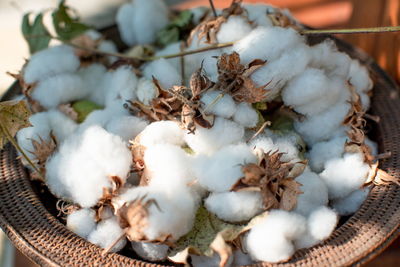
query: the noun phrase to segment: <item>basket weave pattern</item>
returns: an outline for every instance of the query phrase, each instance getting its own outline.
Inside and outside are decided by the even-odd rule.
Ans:
[[[8,144],[5,149],[0,152],[0,226],[19,250],[41,266],[159,266],[112,253],[105,256],[100,255],[103,250],[72,233],[51,214],[47,210],[34,191],[24,168],[16,157],[16,151]],[[338,266],[359,265],[371,259],[389,245],[400,233],[399,227],[400,219],[400,188],[395,185],[374,187],[367,199],[362,206],[352,217],[335,231],[328,240],[312,248],[299,250],[288,263],[276,264],[260,263],[254,266]],[[392,157],[382,162],[381,168],[400,179],[400,128],[400,100],[397,87],[392,81],[370,58],[343,42],[336,40],[340,49],[346,52],[351,56],[359,59],[368,66],[375,80],[374,96],[372,100],[372,114],[381,116],[381,121],[375,130],[378,137],[379,152],[392,151]]]

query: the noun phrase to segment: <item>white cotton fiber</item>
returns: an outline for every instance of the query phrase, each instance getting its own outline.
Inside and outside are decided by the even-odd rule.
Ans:
[[[181,52],[181,42],[176,42],[168,45],[162,49],[155,52],[155,56],[163,56],[167,55],[174,54]],[[177,73],[181,73],[181,66],[180,59],[179,57],[175,57],[177,58],[164,59],[168,62],[179,72]]]
[[[361,63],[357,60],[352,60],[350,66],[350,68],[349,73],[347,78],[349,82],[353,85],[357,93],[360,95],[361,101],[364,111],[368,110],[370,105],[370,97],[366,94],[372,89],[373,85],[373,82],[369,75],[368,69],[364,66],[360,64]]]
[[[262,59],[271,62],[283,54],[284,51],[290,51],[291,48],[298,44],[303,42],[303,38],[295,30],[290,28],[272,27],[264,28],[266,27],[258,27],[251,32],[245,37],[234,44],[233,50],[239,53],[242,64],[246,64],[255,59]],[[301,64],[301,62],[296,62],[296,64]]]
[[[140,144],[147,147],[157,144],[170,144],[180,146],[184,145],[183,135],[184,133],[177,122],[169,121],[159,121],[151,123],[141,132],[140,137]]]
[[[91,209],[81,209],[76,211],[75,211],[68,215],[67,218],[66,224],[68,229],[75,233],[76,234],[84,238],[88,238],[86,237],[96,228],[95,215],[95,211]]]
[[[96,229],[90,233],[88,237],[88,241],[102,248],[107,248],[123,234],[124,230],[120,227],[116,217],[115,217],[102,221],[98,224]],[[118,252],[124,247],[126,243],[126,239],[122,239],[109,251],[114,252]]]
[[[263,206],[261,194],[260,192],[249,192],[243,191],[241,192],[234,192],[212,193],[209,195],[205,201],[205,205],[207,209],[211,212],[215,214],[221,219],[225,221],[234,222],[240,222],[244,221],[249,220],[255,216],[263,211]]]
[[[77,73],[81,77],[82,81],[82,89],[86,92],[88,100],[90,100],[100,105],[104,105],[105,101],[105,93],[101,85],[102,84],[102,80],[107,70],[102,64],[97,63],[93,63],[86,67],[80,68]]]
[[[128,141],[134,139],[148,124],[148,122],[138,117],[126,115],[122,115],[124,116],[117,116],[113,118],[106,124],[105,129],[109,132],[119,136],[125,141]]]
[[[197,157],[194,161],[194,170],[200,184],[210,191],[219,192],[229,191],[232,186],[237,182],[239,178],[243,177],[244,175],[241,169],[244,164],[251,163],[256,163],[257,159],[249,147],[245,144],[241,143],[236,145],[231,145],[224,147],[211,156],[210,157],[202,156]]]
[[[309,164],[313,171],[318,172],[318,173],[323,171],[325,162],[330,159],[335,158],[340,158],[344,152],[345,144],[348,139],[346,136],[341,136],[328,140],[330,141],[325,141],[314,144],[309,151],[307,156],[309,160]]]
[[[46,79],[40,81],[34,89],[31,95],[33,99],[38,101],[42,106],[48,109],[57,107],[60,104],[71,102],[71,101],[83,99],[87,94],[83,87],[82,78],[76,74],[64,73],[49,77]]]
[[[241,141],[244,134],[244,128],[238,124],[234,122],[220,117],[216,117],[214,123],[213,127],[209,129],[197,126],[194,134],[190,134],[188,133],[183,136],[185,140],[189,146],[191,148],[197,153],[210,154],[227,145],[239,142]]]
[[[216,36],[219,43],[233,42],[236,41],[242,38],[251,32],[252,28],[248,21],[247,20],[244,16],[241,16],[231,15],[226,22],[222,24]]]
[[[23,71],[23,77],[25,82],[29,84],[39,81],[54,75],[63,73],[68,72],[73,72],[77,70],[80,64],[79,58],[75,56],[73,48],[69,46],[65,45],[61,45],[57,46],[54,46],[36,53],[32,56]]]
[[[202,106],[205,111],[206,114],[213,114],[221,117],[228,118],[229,118],[235,113],[236,109],[236,105],[232,97],[228,94],[224,94],[220,91],[214,91],[209,91],[202,94],[201,101],[203,104]],[[223,95],[221,99],[220,97],[221,93]]]
[[[206,75],[211,81],[216,82],[218,78],[217,59],[221,54],[223,52],[220,50],[212,50],[185,56],[184,60],[185,66],[185,80],[190,82],[191,75],[201,67],[201,64],[203,67],[203,71]],[[194,50],[208,45],[204,43],[197,44],[197,41],[193,40],[191,44],[185,51]]]
[[[152,99],[154,99],[158,94],[158,90],[154,84],[153,81],[142,77],[142,78],[139,79],[136,91],[136,95],[138,100],[142,103],[146,105],[150,104]]]
[[[135,44],[146,44],[153,43],[155,40],[157,32],[163,28],[168,24],[168,9],[163,0],[135,0],[130,3],[125,4],[118,10],[116,19],[119,31],[125,43],[131,46]]]
[[[272,20],[268,17],[268,13],[272,13],[275,9],[274,7],[264,4],[252,4],[244,3],[243,6],[247,12],[249,20],[256,24],[256,26],[260,26],[269,27],[273,26]]]
[[[178,186],[184,187],[190,184],[194,179],[194,175],[192,171],[192,157],[184,151],[181,147],[169,144],[159,144],[147,147],[144,156],[144,160],[146,167],[147,174],[150,180],[150,185],[159,187],[162,189],[167,190],[168,188],[172,190]]]
[[[250,146],[255,150],[260,149],[265,153],[274,152],[278,151],[283,154],[281,158],[282,161],[287,162],[299,159],[299,153],[296,141],[293,137],[288,135],[289,136],[283,136],[279,137],[274,140],[270,137],[265,136],[261,136],[250,142]]]
[[[350,109],[350,104],[347,102],[343,102],[331,107],[322,113],[309,117],[302,122],[298,122],[298,121],[294,123],[295,130],[301,135],[308,144],[312,144],[318,142],[327,140],[331,138],[333,134],[342,124]]]
[[[131,242],[132,247],[135,252],[142,258],[146,260],[153,261],[162,261],[166,259],[168,250],[169,248],[167,245],[163,244],[158,244],[146,242]]]
[[[111,105],[116,102],[123,104],[128,100],[134,100],[136,95],[136,87],[138,83],[138,80],[132,68],[128,66],[122,66],[114,71],[107,72],[103,79],[103,83],[102,86],[104,91],[105,99],[105,105]]]
[[[50,111],[36,113],[30,116],[29,121],[32,126],[19,130],[17,134],[17,139],[18,143],[27,155],[32,159],[34,159],[34,155],[32,153],[34,150],[32,143],[32,139],[40,142],[40,137],[45,141],[50,141],[50,133],[54,134],[56,138],[58,143],[60,143],[73,132],[77,128],[77,124],[67,116],[57,110],[48,110]]]
[[[299,213],[305,216],[309,214],[319,206],[328,205],[328,191],[327,187],[322,179],[316,174],[312,172],[308,171],[304,171],[301,175],[296,178],[296,181],[301,184],[300,190],[304,193],[298,195],[297,201],[297,205],[295,209],[295,212]]]
[[[350,215],[357,211],[360,207],[369,194],[370,188],[366,187],[366,188],[356,190],[346,197],[345,198],[337,199],[332,202],[332,207],[342,216]]]
[[[313,68],[307,68],[304,72],[292,79],[282,91],[282,98],[285,105],[292,106],[297,111],[306,115],[311,115],[319,113],[338,101],[339,97],[339,92],[337,87],[330,87],[330,79],[326,76],[322,70]],[[298,106],[313,106],[308,112],[298,110]],[[319,101],[322,97],[324,105],[316,106],[315,102]]]
[[[259,121],[259,116],[255,109],[248,103],[243,102],[239,104],[238,103],[236,111],[233,116],[233,120],[239,124],[247,128],[252,128],[256,126]]]
[[[151,81],[153,78],[156,78],[164,89],[168,89],[175,85],[181,85],[182,80],[181,75],[176,67],[175,67],[164,58],[154,61],[153,61],[144,67],[143,72],[144,77]]]
[[[319,176],[324,180],[328,187],[329,197],[330,199],[334,199],[346,197],[352,192],[358,189],[362,186],[366,179],[368,175],[369,169],[369,165],[364,162],[364,158],[363,154],[359,153],[345,153],[342,158],[334,158],[329,160],[325,163],[325,167],[324,171]]]
[[[97,49],[100,51],[107,53],[118,53],[118,50],[116,45],[113,41],[109,40],[104,40],[100,42]],[[118,57],[114,56],[107,56],[108,62],[110,64],[111,64],[118,60]]]
[[[291,79],[298,74],[302,73],[305,69],[307,65],[310,60],[309,50],[308,46],[301,43],[292,47],[286,52],[276,59],[269,60],[264,66],[260,68],[251,75],[251,79],[256,83],[254,84],[258,87],[267,85],[266,100],[270,101],[276,98],[279,94],[283,86]],[[292,62],[296,62],[295,64]]]
[[[55,195],[60,196],[66,195],[82,207],[91,207],[97,204],[98,200],[102,197],[104,188],[111,188],[110,176],[117,176],[125,181],[130,169],[132,158],[131,153],[124,141],[119,137],[109,133],[99,126],[91,126],[81,132],[71,136],[59,147],[59,151],[54,154],[47,162],[46,182],[50,189]]]
[[[295,213],[293,213],[281,210],[272,210],[261,222],[253,227],[249,232],[245,240],[245,246],[251,257],[255,260],[260,261],[277,262],[289,259],[295,251],[292,241],[298,238],[306,232],[306,221],[304,217]]]
[[[321,241],[324,240],[330,236],[337,224],[338,220],[338,215],[331,209],[325,206],[322,206],[317,209],[313,211],[310,215],[308,219],[308,230],[311,235],[316,239]]]
[[[135,187],[127,190],[126,192],[119,196],[120,200],[116,200],[121,204],[125,201],[129,202],[144,197],[143,201],[153,200],[158,204],[150,204],[147,209],[149,214],[147,227],[143,231],[148,240],[156,240],[166,238],[168,235],[170,241],[174,241],[190,231],[193,225],[196,209],[197,211],[197,203],[192,193],[188,189],[187,187],[177,187],[172,191],[157,187],[149,186],[144,187]]]
[[[121,105],[111,105],[113,106],[109,106],[104,109],[95,110],[90,113],[83,122],[79,126],[80,130],[88,128],[90,126],[94,125],[98,125],[102,127],[106,127],[107,123],[114,119],[115,118],[123,116],[128,116],[129,112]]]
[[[118,10],[116,16],[116,21],[121,38],[125,44],[132,46],[136,43],[136,38],[134,29],[132,26],[132,16],[133,16],[135,12],[134,7],[131,3],[124,3]]]

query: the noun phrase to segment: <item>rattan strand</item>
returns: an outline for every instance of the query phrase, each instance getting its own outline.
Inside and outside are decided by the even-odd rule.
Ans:
[[[16,158],[15,150],[9,144],[0,154],[0,225],[16,247],[35,262],[42,266],[159,266],[130,258],[113,253],[106,256],[101,256],[101,249],[77,236],[71,232],[52,215],[45,208],[33,190],[27,175],[20,162]],[[400,210],[400,188],[394,185],[374,187],[369,196],[360,209],[345,223],[334,232],[330,238],[321,244],[311,248],[297,251],[289,262],[277,264],[261,263],[253,266],[338,266],[361,265],[374,257],[390,244],[399,234]],[[368,66],[375,78],[374,96],[372,102],[372,112],[382,118],[376,129],[380,152],[391,151],[393,156],[381,164],[382,168],[396,177],[400,177],[400,131],[397,127],[400,123],[400,100],[398,96],[398,88],[392,81],[370,58],[343,42],[336,40],[340,48],[354,58],[358,58]]]

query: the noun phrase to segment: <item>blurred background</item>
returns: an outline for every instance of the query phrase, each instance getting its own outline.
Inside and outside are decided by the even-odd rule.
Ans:
[[[314,28],[350,28],[388,26],[400,25],[400,0],[243,0],[252,3],[265,2],[283,8],[288,8],[299,21]],[[28,48],[22,36],[20,29],[20,24],[24,13],[29,12],[41,11],[58,6],[58,0],[0,0],[0,96],[15,80],[6,74],[7,70],[13,73],[18,72],[25,61],[29,57]],[[399,84],[400,80],[400,33],[385,33],[383,34],[358,34],[339,36],[364,50],[374,58]],[[113,24],[115,14],[117,7],[128,0],[67,0],[67,4],[75,8],[84,22],[99,28]],[[0,267],[29,267],[35,265],[13,248],[2,232],[0,238]],[[396,267],[400,265],[400,241],[396,241],[386,251],[366,266],[373,266]],[[166,0],[168,4],[183,8],[202,5],[208,5],[208,0],[190,0],[186,1],[172,0]],[[216,7],[221,8],[228,6],[232,0],[214,0]]]

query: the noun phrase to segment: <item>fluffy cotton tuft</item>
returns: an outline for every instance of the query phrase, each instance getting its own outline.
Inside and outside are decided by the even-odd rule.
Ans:
[[[204,156],[200,156],[194,160],[194,170],[197,178],[202,186],[213,192],[222,192],[227,191],[244,175],[241,168],[244,164],[251,163],[256,163],[257,159],[249,147],[245,144],[238,144],[236,145],[230,145],[223,148],[210,157]]]
[[[340,214],[338,215],[344,216],[352,214],[358,210],[362,204],[369,194],[370,188],[362,188],[364,189],[359,189],[353,192],[348,196],[344,198],[334,200],[332,203],[332,207]]]
[[[369,171],[369,165],[364,162],[364,155],[359,153],[345,153],[342,158],[334,158],[327,161],[325,165],[325,170],[319,176],[324,180],[328,187],[329,194],[329,198],[332,199],[342,198],[348,196],[352,192],[358,189],[362,186],[366,179]]]
[[[224,96],[220,99],[219,97],[222,92],[218,91],[210,91],[205,93],[204,93],[201,98],[201,102],[203,103],[203,108],[206,109],[206,113],[215,115],[226,118],[229,118],[235,113],[236,109],[236,105],[234,101],[230,95],[226,94],[222,95]],[[219,98],[217,102],[214,101]]]
[[[222,24],[216,36],[219,43],[233,42],[243,38],[244,37],[250,32],[251,32],[252,28],[245,17],[233,15],[234,16],[230,16],[226,22]]]
[[[126,144],[118,137],[107,132],[102,128],[98,126],[91,126],[82,132],[71,136],[59,147],[59,151],[54,154],[47,162],[46,181],[51,191],[58,196],[70,198],[76,203],[83,207],[91,207],[97,204],[98,200],[102,197],[104,188],[111,188],[110,176],[118,176],[124,182],[130,170],[132,159],[131,153]]]
[[[220,117],[216,117],[212,128],[208,129],[197,126],[194,134],[190,133],[185,134],[184,138],[187,143],[196,153],[211,154],[221,148],[227,145],[239,142],[243,138],[244,134],[244,128],[238,124],[234,122]]]
[[[207,209],[211,212],[215,214],[221,219],[225,221],[234,222],[239,222],[249,220],[255,216],[263,211],[263,207],[262,198],[260,192],[248,192],[244,191],[242,192],[234,192],[212,193],[205,201],[205,205]]]
[[[87,94],[86,98],[100,105],[104,105],[105,101],[105,92],[102,87],[103,78],[108,70],[102,64],[94,63],[86,67],[80,68],[77,73],[81,77],[82,83],[82,88]]]
[[[142,103],[146,105],[149,105],[152,99],[153,99],[157,96],[158,92],[158,90],[152,81],[145,78],[140,78],[137,86],[136,93],[137,99]]]
[[[306,221],[304,217],[295,213],[279,210],[272,210],[261,222],[253,227],[248,234],[245,240],[245,246],[251,257],[255,260],[260,261],[277,262],[289,259],[293,254],[295,250],[292,241],[298,238],[306,232]]]
[[[34,89],[32,93],[32,98],[40,103],[43,107],[48,108],[54,108],[60,104],[67,103],[72,101],[81,99],[85,97],[87,93],[83,88],[82,80],[80,76],[76,74],[65,73],[59,74],[40,81]]]
[[[310,215],[308,219],[308,230],[311,235],[316,239],[321,241],[324,240],[330,236],[337,224],[338,220],[338,215],[331,209],[325,206],[321,206],[321,207],[313,211]]]
[[[132,247],[135,252],[142,258],[146,260],[153,261],[162,261],[166,259],[167,257],[167,253],[169,248],[167,245],[163,244],[159,244],[144,242],[131,242]]]
[[[74,54],[74,50],[72,47],[65,45],[58,46],[54,46],[36,53],[32,56],[23,71],[23,78],[26,83],[31,84],[55,75],[68,72],[75,72],[78,68],[80,64],[79,58]]]
[[[248,14],[248,18],[249,20],[254,22],[258,26],[270,27],[273,26],[273,22],[271,20],[268,16],[269,13],[273,13],[275,9],[274,7],[268,5],[262,4],[250,4],[246,3],[242,5],[246,10]]]
[[[102,248],[107,248],[125,232],[119,225],[118,220],[114,217],[109,219],[102,221],[98,224],[96,229],[90,233],[88,237],[88,241]],[[109,251],[114,252],[118,252],[124,247],[126,243],[126,239],[122,239]]]
[[[239,53],[242,64],[247,64],[255,59],[262,59],[271,62],[283,54],[284,51],[290,51],[291,48],[297,44],[304,42],[302,37],[298,33],[298,32],[290,28],[274,27],[258,27],[252,31],[245,37],[234,44],[233,50]]]
[[[66,222],[67,228],[76,234],[84,238],[87,238],[90,233],[96,228],[95,215],[95,214],[94,210],[90,209],[81,209],[77,211],[75,211],[67,216],[67,220]]]
[[[119,136],[125,141],[128,141],[134,139],[148,124],[148,122],[138,117],[123,115],[125,116],[120,116],[112,118],[106,125],[105,129],[109,132]]]
[[[180,127],[178,123],[171,121],[157,121],[159,122],[154,122],[150,124],[141,132],[140,137],[140,144],[147,147],[157,144],[170,144],[178,146],[184,145],[184,140],[183,135],[184,133]]]
[[[248,103],[243,102],[237,105],[237,109],[233,116],[233,120],[239,124],[243,126],[248,128],[252,128],[256,126],[259,120],[259,116],[255,109],[251,107],[252,106]]]
[[[181,75],[175,67],[169,62],[165,59],[158,59],[160,60],[153,61],[144,67],[143,73],[144,77],[148,79],[148,80],[152,80],[153,77],[156,78],[164,89],[168,89],[175,85],[181,85]]]
[[[134,6],[130,3],[124,3],[118,10],[116,16],[116,21],[118,28],[119,33],[123,42],[129,45],[134,45],[136,42],[136,37],[135,32],[132,28],[132,17],[135,12]]]
[[[297,205],[295,209],[295,212],[299,213],[305,216],[307,216],[314,210],[318,207],[328,204],[328,191],[327,187],[322,179],[316,174],[312,172],[308,171],[304,171],[301,175],[296,178],[295,180],[301,184],[300,190],[304,193],[298,195],[297,201]]]

